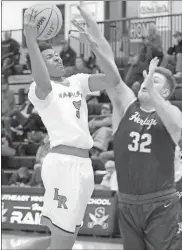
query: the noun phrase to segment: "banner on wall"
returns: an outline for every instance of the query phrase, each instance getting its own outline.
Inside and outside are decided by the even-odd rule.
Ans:
[[[43,196],[31,195],[11,194],[2,194],[2,199],[1,197],[2,203],[2,223],[9,223],[13,224],[13,223],[17,224],[32,225],[39,225],[40,223],[40,217],[43,205]]]
[[[130,23],[130,41],[133,42],[141,42],[142,38],[147,36],[148,29],[150,24],[153,23],[155,24],[155,19],[151,19],[151,18],[149,19],[141,19],[131,20]]]
[[[170,21],[169,17],[162,17],[170,14],[170,1],[140,1],[139,7],[138,11],[139,17],[152,17],[152,16],[157,17],[156,20],[156,23],[158,30],[168,30],[170,27]],[[161,16],[159,17],[156,16]]]
[[[48,229],[40,224],[41,215],[43,204],[43,192],[37,195],[31,194],[31,190],[25,193],[29,188],[25,189],[24,194],[16,194],[15,192],[11,192],[12,188],[9,188],[9,192],[2,192],[1,201],[1,210],[2,228],[15,229],[33,230],[37,230],[44,231]],[[95,235],[112,235],[115,227],[116,204],[117,200],[116,196],[110,192],[104,191],[101,193],[97,194],[97,191],[94,191],[94,195],[92,197],[89,201],[85,214],[82,227],[80,230],[80,234]]]

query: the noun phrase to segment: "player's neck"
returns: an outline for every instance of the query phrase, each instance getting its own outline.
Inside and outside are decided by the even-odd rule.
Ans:
[[[149,101],[145,102],[146,101],[140,101],[140,105],[141,109],[146,110],[144,111],[150,112],[155,111],[154,107],[153,106]]]
[[[69,86],[69,80],[68,82],[67,78],[63,77],[51,77],[51,80],[58,84],[61,84],[65,86]]]
[[[51,80],[57,82],[61,83],[62,82],[66,79],[65,78],[61,76],[59,77],[52,77],[51,75]]]

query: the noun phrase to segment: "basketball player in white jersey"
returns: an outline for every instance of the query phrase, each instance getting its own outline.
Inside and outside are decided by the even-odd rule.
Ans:
[[[41,220],[41,224],[48,226],[51,232],[51,238],[44,239],[40,239],[18,247],[18,249],[46,249],[49,245],[49,249],[71,249],[76,239],[77,234],[83,219],[86,207],[94,188],[94,179],[91,161],[89,158],[89,151],[93,145],[92,137],[90,135],[88,125],[88,112],[85,98],[90,92],[102,90],[111,85],[115,86],[119,83],[120,77],[115,72],[115,65],[101,56],[100,61],[104,63],[103,69],[107,73],[94,75],[78,74],[66,79],[64,77],[64,69],[61,58],[59,56],[50,45],[46,44],[38,46],[36,39],[37,34],[35,17],[37,13],[33,8],[25,12],[24,21],[24,32],[31,62],[32,73],[34,80],[30,87],[28,95],[29,99],[38,112],[48,132],[51,148],[50,153],[44,158],[42,169],[42,177],[45,188],[44,202]],[[92,49],[96,55],[99,48],[94,42],[89,35],[84,36],[91,45]]]

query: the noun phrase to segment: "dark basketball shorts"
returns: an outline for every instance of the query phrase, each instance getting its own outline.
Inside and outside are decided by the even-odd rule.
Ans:
[[[180,219],[181,208],[179,200],[175,192],[173,195],[155,200],[153,199],[138,202],[136,201],[130,202],[119,198],[118,212],[119,218],[119,225],[121,233],[123,239],[124,249],[132,249],[139,250],[137,249],[154,250],[167,250],[176,249],[174,250],[182,249],[182,223]]]

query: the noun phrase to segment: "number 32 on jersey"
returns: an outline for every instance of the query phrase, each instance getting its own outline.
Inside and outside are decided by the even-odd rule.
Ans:
[[[146,133],[141,135],[137,132],[134,132],[134,131],[130,133],[130,137],[132,138],[132,144],[130,144],[128,145],[128,149],[131,151],[135,152],[139,151],[137,152],[149,153],[151,152],[151,148],[150,148],[152,141],[152,137],[151,135]]]

